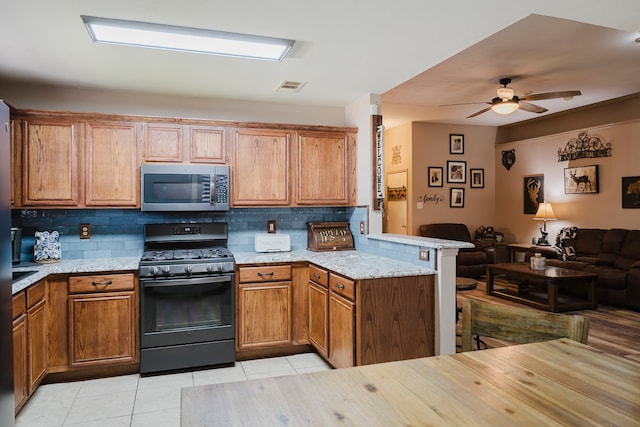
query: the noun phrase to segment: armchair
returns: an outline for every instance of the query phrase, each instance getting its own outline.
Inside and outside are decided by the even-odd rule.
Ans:
[[[478,278],[486,274],[486,265],[495,262],[495,250],[493,242],[489,241],[472,241],[468,228],[465,224],[451,223],[436,223],[434,224],[424,224],[419,226],[419,233],[421,237],[426,237],[468,242],[474,244],[474,248],[468,248],[460,249],[457,257],[456,274],[459,277]]]

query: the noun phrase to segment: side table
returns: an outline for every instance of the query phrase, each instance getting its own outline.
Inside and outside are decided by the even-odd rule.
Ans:
[[[507,249],[509,262],[513,263],[518,262],[522,262],[526,259],[526,254],[530,252],[533,253],[540,252],[544,256],[546,254],[554,256],[547,256],[547,258],[556,258],[555,253],[554,246],[542,246],[529,243],[512,243],[507,245]],[[517,256],[522,253],[522,260]]]

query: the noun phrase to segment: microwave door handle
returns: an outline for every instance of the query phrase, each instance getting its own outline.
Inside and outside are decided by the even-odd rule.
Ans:
[[[210,192],[210,198],[209,202],[212,206],[213,205],[216,203],[214,201],[216,200],[215,195],[216,190],[215,185],[215,175],[211,175],[210,177],[210,181],[209,186],[210,184],[210,189],[209,194]]]

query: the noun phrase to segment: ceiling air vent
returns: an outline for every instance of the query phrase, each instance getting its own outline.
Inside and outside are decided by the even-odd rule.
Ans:
[[[293,93],[297,92],[304,86],[305,82],[300,82],[284,80],[278,85],[276,91],[280,92],[284,92]]]

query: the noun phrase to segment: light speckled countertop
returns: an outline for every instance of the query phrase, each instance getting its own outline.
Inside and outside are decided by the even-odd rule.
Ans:
[[[233,252],[237,265],[252,264],[299,262],[309,262],[355,280],[390,277],[397,277],[436,274],[435,270],[430,268],[356,251],[316,252],[305,250],[296,250],[289,252],[275,253]]]
[[[305,250],[295,250],[290,252],[274,253],[234,252],[236,265],[285,263],[296,262],[309,262],[355,280],[389,277],[396,277],[420,275],[431,275],[436,273],[433,269],[391,259],[355,251],[321,252],[316,252]],[[135,257],[129,258],[110,258],[67,260],[52,264],[41,264],[29,263],[15,266],[13,271],[37,271],[12,284],[12,293],[15,294],[52,274],[84,273],[118,271],[138,271],[139,258]]]
[[[12,284],[12,292],[14,295],[24,289],[51,274],[87,273],[94,272],[123,271],[137,271],[140,257],[128,257],[126,258],[109,258],[87,259],[63,260],[59,263],[45,264],[38,264],[30,262],[14,266],[13,271],[37,271],[33,274],[28,276]]]

